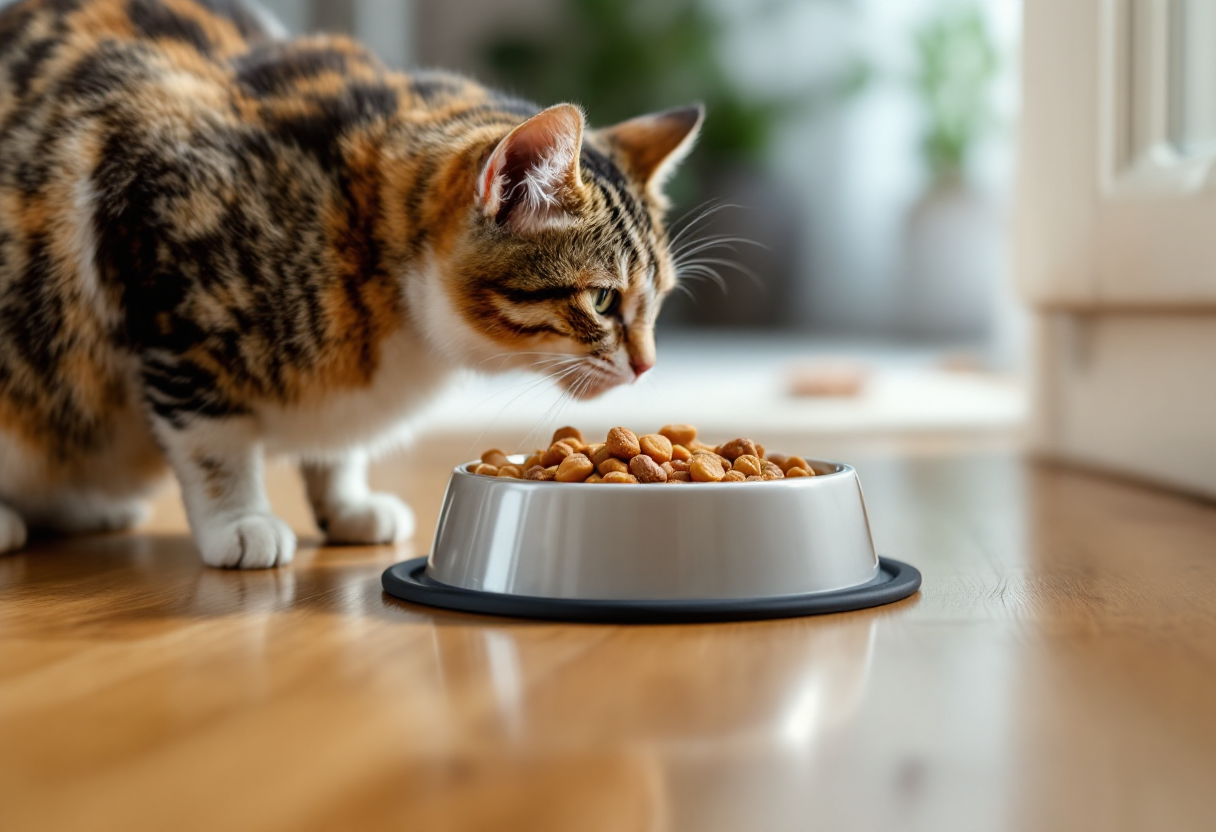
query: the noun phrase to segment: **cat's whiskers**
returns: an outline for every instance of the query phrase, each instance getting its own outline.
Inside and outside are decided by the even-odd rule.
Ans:
[[[734,244],[741,244],[769,250],[768,246],[752,239],[735,235],[722,234],[705,237],[701,237],[686,241],[678,248],[672,250],[672,256],[673,262],[677,262],[681,259],[705,251],[720,247],[730,248]]]
[[[556,384],[560,384],[563,379],[580,369],[575,365],[556,370],[537,379],[531,379],[524,383],[526,387],[503,405],[469,447],[467,453],[472,453],[484,437],[510,407],[522,397],[538,388],[545,389],[546,383],[552,381]],[[505,390],[500,390],[480,405],[479,409],[499,395],[521,385],[515,385]]]
[[[699,258],[685,262],[681,268],[686,272],[698,270],[708,270],[717,273],[712,266],[720,266],[733,269],[750,280],[761,292],[767,293],[768,287],[755,271],[734,260],[719,258]]]
[[[501,388],[479,403],[478,407],[488,404],[495,398],[505,393],[524,385],[533,386],[557,375],[565,367],[576,364],[584,359],[581,357],[576,357],[570,360],[564,360],[550,363],[545,366],[539,366],[547,362],[536,362],[526,368],[519,368],[531,375],[535,373],[545,374],[539,379],[530,377],[517,383]]]
[[[678,279],[682,281],[689,280],[701,280],[708,279],[720,288],[724,295],[728,295],[728,286],[725,280],[718,271],[708,266],[694,266],[686,269],[678,274]]]
[[[581,375],[561,393],[555,402],[548,408],[534,428],[525,437],[523,441],[524,448],[534,435],[543,435],[550,423],[556,421],[575,398],[575,391],[579,389],[593,376],[590,370],[583,369]]]
[[[756,241],[734,235],[722,234],[688,240],[679,245],[673,244],[672,261],[677,279],[677,287],[695,300],[694,294],[683,281],[707,279],[719,287],[725,296],[730,293],[727,281],[715,266],[731,268],[746,277],[762,291],[768,290],[762,279],[752,270],[736,261],[718,257],[700,256],[721,249],[736,251],[735,245],[742,244],[756,246],[767,250],[766,246]]]
[[[673,232],[694,211],[700,209],[701,213],[682,227],[671,239],[668,247],[674,247],[695,228],[719,212],[729,209],[737,209],[744,210],[745,206],[730,203],[714,204],[717,200],[710,200],[698,207],[694,208],[671,225]]]
[[[556,359],[561,359],[582,360],[583,356],[573,356],[568,353],[547,352],[539,351],[508,351],[487,358],[473,365],[472,369],[476,369],[489,362],[500,359],[505,360],[516,357],[535,356],[550,357]],[[534,366],[544,362],[539,361],[527,366]]]

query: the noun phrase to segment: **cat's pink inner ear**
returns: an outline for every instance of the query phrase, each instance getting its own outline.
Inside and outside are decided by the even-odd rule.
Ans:
[[[479,179],[478,190],[483,210],[487,215],[519,232],[524,233],[568,225],[574,219],[573,212],[581,186],[579,168],[584,124],[583,113],[574,105],[562,104],[543,111],[516,128],[502,140],[491,155]]]
[[[618,150],[622,162],[632,176],[654,189],[661,187],[692,148],[704,119],[704,107],[698,104],[639,117],[600,131],[603,138]]]

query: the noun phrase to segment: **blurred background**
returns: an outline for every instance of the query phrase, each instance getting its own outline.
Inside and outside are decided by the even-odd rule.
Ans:
[[[722,233],[744,241],[702,253],[712,260],[667,302],[659,324],[659,368],[638,387],[612,392],[610,406],[559,402],[557,392],[521,377],[470,378],[431,414],[443,429],[481,429],[494,413],[493,431],[545,430],[560,419],[599,428],[600,414],[612,412],[612,421],[672,422],[702,386],[728,376],[735,394],[697,419],[785,432],[1015,432],[1025,413],[1023,313],[1012,291],[1009,236],[1018,95],[1019,2],[950,0],[490,0],[273,0],[267,3],[292,31],[332,30],[352,32],[396,66],[453,69],[543,104],[574,100],[597,126],[699,99],[709,112],[701,143],[671,187],[674,221],[692,237]]]

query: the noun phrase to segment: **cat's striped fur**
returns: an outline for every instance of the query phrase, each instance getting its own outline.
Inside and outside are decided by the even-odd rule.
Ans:
[[[262,567],[289,561],[295,538],[270,512],[261,484],[261,454],[280,451],[301,458],[318,519],[334,541],[372,542],[399,539],[413,530],[408,509],[395,498],[368,493],[364,480],[365,452],[399,427],[459,365],[524,366],[535,352],[583,356],[565,383],[586,396],[631,379],[654,363],[652,328],[659,304],[674,284],[658,186],[695,137],[700,108],[677,110],[585,134],[581,112],[567,104],[543,110],[451,75],[393,73],[356,43],[338,36],[282,41],[263,15],[238,0],[23,0],[0,8],[0,551],[21,546],[28,526],[75,531],[127,525],[138,516],[138,502],[169,466],[177,474],[203,558],[212,565]]]

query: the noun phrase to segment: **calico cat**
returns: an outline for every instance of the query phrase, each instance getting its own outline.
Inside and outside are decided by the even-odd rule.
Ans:
[[[318,523],[332,543],[392,543],[412,534],[413,514],[396,496],[368,492],[366,463],[460,366],[526,367],[540,354],[570,363],[561,383],[583,398],[637,378],[655,363],[653,324],[661,301],[676,285],[659,188],[694,141],[704,114],[699,106],[673,110],[593,132],[576,106],[536,107],[452,75],[393,73],[359,45],[340,36],[285,40],[264,14],[238,0],[23,0],[0,7],[0,553],[22,547],[29,528],[73,533],[126,527],[139,520],[143,500],[170,469],[180,484],[195,541],[207,565],[260,569],[289,563],[296,547],[293,533],[270,511],[261,476],[264,453],[299,459]]]

